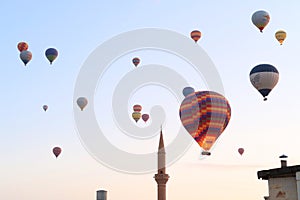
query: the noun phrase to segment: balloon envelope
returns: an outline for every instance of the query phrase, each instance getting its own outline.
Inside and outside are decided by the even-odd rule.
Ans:
[[[143,121],[146,122],[147,122],[149,118],[149,114],[143,114],[142,117]]]
[[[32,53],[30,51],[26,50],[22,51],[20,54],[20,58],[23,62],[25,66],[26,66],[28,62],[32,59]]]
[[[77,104],[81,110],[82,112],[83,110],[86,106],[88,104],[88,100],[84,97],[79,97],[77,100]]]
[[[185,87],[182,92],[185,97],[190,94],[195,92],[194,88],[190,87]]]
[[[19,42],[17,46],[17,47],[20,52],[24,51],[28,49],[28,44],[25,42]]]
[[[132,59],[132,61],[136,68],[139,64],[140,62],[140,59],[136,57]]]
[[[139,112],[133,112],[132,114],[132,118],[137,122],[141,117],[141,113]]]
[[[141,112],[142,108],[142,106],[137,104],[133,106],[134,113],[135,112]]]
[[[55,59],[56,59],[58,55],[58,51],[54,48],[48,48],[45,52],[45,54],[50,63],[51,65],[52,63]]]
[[[269,64],[262,64],[255,66],[250,72],[250,80],[252,84],[261,94],[264,98],[264,100],[267,100],[267,98],[266,98],[271,91],[276,85],[278,83],[279,77],[279,73],[277,69],[273,66]]]
[[[270,20],[270,16],[266,11],[260,10],[253,13],[252,18],[252,22],[260,31],[261,33],[265,27],[266,27]]]
[[[286,36],[287,35],[285,31],[281,30],[280,30],[275,33],[275,37],[278,41],[280,44],[281,46],[284,40],[285,40]]]
[[[62,151],[60,147],[54,147],[53,149],[53,153],[56,157],[56,158],[61,154],[61,150]]]
[[[185,98],[181,104],[179,113],[182,123],[185,128],[189,133],[195,140],[205,151],[209,151],[210,149],[227,126],[229,122],[231,115],[231,109],[229,104],[226,98],[220,94],[212,91],[199,91],[189,95]]]
[[[201,38],[201,32],[199,30],[195,30],[191,32],[190,35],[192,39],[196,42]]]
[[[244,152],[244,149],[243,148],[239,148],[238,151],[241,156]]]
[[[48,107],[47,105],[43,105],[44,112],[45,111],[47,111]]]

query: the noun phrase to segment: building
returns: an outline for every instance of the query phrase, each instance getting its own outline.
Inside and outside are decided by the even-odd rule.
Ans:
[[[157,199],[160,200],[166,200],[166,184],[169,178],[169,176],[166,172],[165,162],[166,158],[166,154],[164,146],[163,136],[162,133],[162,129],[160,133],[160,138],[158,150],[158,162],[157,160],[158,167],[157,174],[154,175],[155,180],[157,183]]]
[[[287,156],[283,155],[281,157],[280,155],[281,161],[281,167],[267,170],[258,171],[257,173],[258,179],[267,180],[268,180],[268,184],[269,196],[264,196],[265,200],[300,200],[300,165],[291,166],[287,166],[287,162],[286,160]]]

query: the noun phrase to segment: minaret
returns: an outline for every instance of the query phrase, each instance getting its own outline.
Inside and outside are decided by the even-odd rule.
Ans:
[[[166,184],[169,178],[169,176],[170,175],[166,174],[165,161],[166,160],[165,156],[166,152],[165,151],[163,138],[162,131],[162,129],[160,133],[160,138],[158,150],[158,172],[156,173],[154,177],[157,183],[158,187],[158,200],[166,200]]]

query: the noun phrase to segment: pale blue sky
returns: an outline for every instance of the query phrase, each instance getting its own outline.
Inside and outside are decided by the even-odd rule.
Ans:
[[[91,52],[103,42],[118,34],[135,29],[151,27],[169,29],[188,36],[191,30],[198,29],[204,34],[198,43],[208,54],[215,64],[223,81],[226,96],[232,108],[232,118],[227,128],[215,147],[213,156],[204,160],[198,160],[200,150],[195,143],[183,158],[169,168],[171,178],[168,184],[168,196],[172,199],[182,199],[186,192],[189,200],[199,199],[199,187],[204,199],[217,200],[222,194],[222,199],[262,199],[267,193],[267,183],[257,179],[255,171],[279,166],[278,156],[285,152],[289,157],[288,164],[299,164],[299,135],[298,131],[300,104],[298,100],[300,88],[298,83],[300,42],[299,35],[300,3],[295,0],[284,3],[278,0],[270,2],[229,0],[225,1],[180,1],[158,0],[126,1],[57,1],[47,2],[30,0],[25,2],[15,1],[6,1],[1,3],[0,10],[2,14],[0,20],[2,35],[0,52],[1,58],[0,90],[2,94],[1,98],[0,155],[1,159],[0,172],[0,192],[3,199],[15,200],[19,199],[30,200],[45,199],[70,200],[82,200],[95,199],[95,191],[101,187],[108,190],[109,199],[143,199],[148,200],[156,198],[156,189],[152,174],[140,175],[123,174],[109,169],[96,162],[84,149],[77,134],[73,117],[73,97],[74,85],[81,66]],[[122,57],[113,64],[104,79],[104,89],[110,90],[117,80],[111,84],[105,81],[111,80],[132,69],[131,58],[138,53],[141,58],[141,64],[161,63],[172,67],[187,78],[196,89],[205,89],[201,77],[188,76],[190,66],[174,57],[161,52],[144,51],[131,53]],[[256,64],[269,63],[274,65],[280,73],[279,83],[270,94],[267,102],[263,102],[263,98],[252,86],[249,80],[249,72]],[[176,131],[181,124],[177,117],[179,103],[166,90],[158,89],[165,92],[161,97],[152,102],[147,96],[147,91],[138,92],[130,102],[143,101],[147,112],[153,104],[160,101],[168,110],[165,134],[166,144],[170,143]],[[251,23],[251,13],[261,9],[268,11],[271,19],[263,34]],[[26,41],[33,56],[25,68],[19,57],[19,53],[16,46],[19,41]],[[51,67],[43,54],[48,47],[58,48],[59,55]],[[287,30],[287,39],[281,47],[273,35],[280,29]],[[58,144],[64,149],[60,158],[56,160],[51,153],[52,148]],[[118,130],[109,119],[105,129]],[[243,157],[238,156],[237,150],[240,146],[246,148]],[[97,112],[98,121],[105,121],[107,116]],[[48,104],[49,110],[45,113],[42,109],[43,104]],[[95,98],[101,98],[101,91],[97,91]],[[94,105],[99,111],[102,106]],[[134,190],[136,194],[128,192]],[[104,101],[109,103],[109,98]]]

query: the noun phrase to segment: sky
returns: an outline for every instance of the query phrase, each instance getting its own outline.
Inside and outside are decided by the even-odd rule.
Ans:
[[[191,30],[198,29],[203,33],[198,43],[210,57],[218,70],[223,83],[225,94],[232,108],[232,116],[228,126],[213,148],[211,157],[200,159],[200,148],[195,141],[181,158],[166,169],[170,177],[167,187],[167,198],[176,200],[185,198],[190,200],[207,199],[211,200],[224,199],[261,199],[268,194],[267,181],[257,180],[257,171],[280,167],[279,155],[288,154],[288,165],[300,165],[298,123],[300,107],[299,97],[300,86],[297,82],[299,73],[300,29],[297,25],[300,18],[300,3],[295,0],[283,3],[277,0],[271,2],[230,0],[226,1],[180,1],[158,0],[123,1],[52,1],[48,3],[29,0],[24,4],[14,0],[1,3],[0,9],[2,16],[0,20],[2,35],[0,53],[1,57],[0,90],[2,95],[0,99],[1,110],[0,121],[0,193],[2,199],[17,200],[55,199],[60,200],[83,200],[96,199],[96,190],[103,189],[108,190],[108,199],[113,200],[121,199],[148,200],[156,198],[156,184],[151,173],[139,174],[123,173],[102,165],[86,150],[78,133],[74,119],[73,100],[74,89],[77,77],[83,64],[90,54],[102,43],[119,34],[142,28],[157,28],[171,30],[189,37]],[[207,90],[203,77],[195,75],[190,65],[174,55],[154,50],[139,50],[123,55],[112,63],[99,82],[95,95],[94,108],[98,123],[102,126],[109,141],[123,150],[134,153],[156,152],[159,136],[153,137],[150,142],[138,140],[133,143],[123,135],[114,122],[113,116],[107,108],[111,105],[112,93],[120,77],[135,69],[130,60],[137,55],[141,58],[141,65],[152,64],[163,64],[176,71],[187,79],[196,90]],[[128,114],[130,118],[132,105],[141,101],[146,112],[150,112],[151,107],[158,104],[165,108],[166,118],[163,129],[166,146],[172,142],[181,126],[178,111],[180,103],[168,89],[153,85],[138,89],[128,100]],[[249,81],[249,72],[255,65],[266,63],[274,65],[279,71],[279,81],[266,102]],[[251,21],[251,16],[256,10],[266,10],[270,15],[270,22],[261,34]],[[16,46],[21,41],[26,41],[33,56],[25,68],[19,57],[19,53]],[[58,48],[59,55],[51,66],[44,55],[45,50],[50,47]],[[274,37],[276,31],[282,29],[287,31],[287,37],[282,46]],[[51,151],[54,146],[61,146],[63,150],[61,155],[56,159]],[[237,151],[242,146],[245,150],[242,157]],[[41,108],[45,103],[50,107],[46,112]],[[148,125],[137,123],[139,127],[151,126],[151,118]]]

